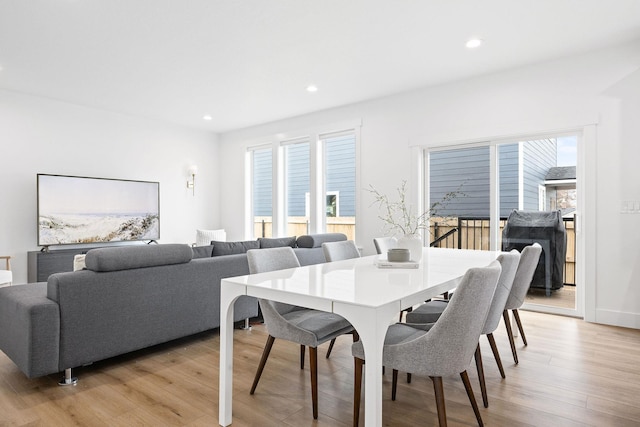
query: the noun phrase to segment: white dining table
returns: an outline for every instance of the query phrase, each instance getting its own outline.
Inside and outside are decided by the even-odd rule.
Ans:
[[[219,379],[219,424],[226,427],[232,423],[234,301],[239,297],[245,295],[297,305],[339,314],[348,320],[357,331],[364,347],[366,360],[365,369],[365,400],[374,403],[365,405],[365,426],[382,426],[382,351],[386,332],[400,311],[455,288],[462,277],[469,268],[486,266],[502,252],[431,248],[425,248],[418,268],[382,268],[377,265],[382,256],[373,256],[222,279],[221,284],[220,368]]]

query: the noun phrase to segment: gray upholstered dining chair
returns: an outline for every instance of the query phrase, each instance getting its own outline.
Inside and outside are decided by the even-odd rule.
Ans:
[[[501,265],[502,269],[489,311],[481,335],[486,335],[489,342],[500,373],[502,378],[505,378],[504,370],[495,340],[492,333],[497,329],[504,310],[505,305],[511,291],[521,255],[518,251],[512,250],[511,252],[499,255],[497,260]],[[488,398],[480,347],[479,342],[475,354],[475,359],[484,407],[488,407]],[[397,373],[394,371],[394,379],[392,387],[392,394],[394,401],[395,397],[397,384]],[[413,318],[420,316],[411,316],[408,314],[406,319]],[[406,376],[410,382],[410,373]],[[408,319],[407,324],[413,324]],[[429,313],[430,317],[434,313]],[[433,303],[429,302],[426,305]]]
[[[259,298],[260,305],[267,330],[269,334],[250,392],[253,395],[261,376],[275,339],[282,339],[301,344],[301,367],[303,367],[304,354],[303,349],[308,346],[309,350],[313,413],[314,420],[318,418],[317,363],[317,347],[323,343],[343,334],[353,331],[351,324],[341,316],[332,313],[300,307]],[[255,249],[247,251],[247,258],[251,274],[298,267],[299,263],[293,249],[289,247],[280,247],[267,249]]]
[[[360,252],[353,240],[344,240],[346,241],[328,242],[322,243],[322,247],[325,258],[327,262],[331,262],[355,258],[360,258]]]
[[[379,237],[373,239],[374,244],[377,254],[384,254],[390,249],[397,247],[397,239],[394,237]]]
[[[346,241],[328,242],[322,243],[322,247],[325,258],[327,262],[339,261],[348,259],[359,258],[360,256],[360,252],[355,244],[354,240],[344,240]],[[325,358],[329,358],[335,343],[335,337],[330,342]],[[354,334],[354,341],[358,339],[357,331],[356,333],[355,329],[352,333]]]
[[[505,305],[503,316],[509,339],[514,361],[517,365],[519,363],[512,329],[508,313],[511,309],[524,344],[526,346],[527,342],[519,315],[518,310],[523,304],[527,293],[531,283],[542,252],[541,244],[535,243],[526,247],[522,250],[520,260],[511,291]]]
[[[442,377],[456,374],[460,375],[479,425],[483,424],[467,372],[467,368],[473,357],[489,310],[502,268],[497,260],[486,267],[469,269],[462,279],[453,298],[437,323],[425,326],[425,330],[399,323],[390,326],[387,332],[383,349],[383,365],[395,369],[431,377],[434,387],[439,422],[441,427],[447,425]],[[351,347],[355,362],[354,403],[354,426],[358,426],[362,380],[362,369],[365,358],[362,342],[358,341]]]

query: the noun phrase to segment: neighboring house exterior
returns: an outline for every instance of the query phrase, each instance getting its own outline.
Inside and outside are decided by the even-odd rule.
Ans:
[[[570,208],[562,200],[572,198],[562,193],[572,189],[575,202],[575,167],[556,167],[556,139],[543,139],[499,145],[500,201],[500,216],[506,218],[513,209],[526,210],[550,210]],[[489,218],[489,189],[490,157],[489,146],[430,152],[430,202],[441,200],[446,193],[459,190],[464,194],[454,198],[447,207],[439,212],[442,216]],[[325,140],[327,211],[327,217],[355,217],[355,142],[352,134]],[[309,217],[309,143],[287,145],[287,216],[292,217]],[[254,215],[268,217],[272,216],[272,153],[270,149],[254,153]]]
[[[255,150],[253,154],[253,204],[254,216],[267,217],[272,217],[272,181],[273,177],[272,170],[272,150],[270,149]]]
[[[551,210],[562,209],[563,216],[570,215],[575,211],[577,202],[576,181],[576,166],[551,167],[545,178],[545,184],[547,191],[548,208]]]
[[[463,194],[453,199],[446,208],[438,212],[439,216],[449,216],[483,218],[488,218],[490,214],[490,147],[478,147],[430,152],[430,203],[440,201],[447,193],[459,191]],[[548,171],[556,165],[556,139],[539,140],[499,145],[500,216],[506,218],[513,209],[526,210],[550,210],[545,182]]]
[[[325,176],[327,200],[326,208],[327,216],[334,217],[355,217],[356,146],[353,134],[324,139],[326,172]],[[287,217],[309,217],[309,194],[310,182],[309,143],[300,143],[286,146],[286,163]],[[272,215],[272,153],[270,149],[254,152],[253,190],[254,215],[268,217]]]

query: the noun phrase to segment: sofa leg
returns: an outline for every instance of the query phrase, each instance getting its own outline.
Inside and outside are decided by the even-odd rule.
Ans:
[[[243,327],[240,329],[247,330],[252,330],[251,326],[250,325],[249,318],[246,318],[244,321],[244,327]]]
[[[72,370],[71,368],[67,368],[66,370],[65,368],[65,375],[58,384],[61,386],[74,385],[74,387],[77,383],[77,378],[72,376]]]

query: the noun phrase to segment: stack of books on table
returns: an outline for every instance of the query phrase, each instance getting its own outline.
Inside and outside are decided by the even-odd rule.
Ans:
[[[381,257],[381,258],[375,261],[375,265],[379,268],[392,268],[413,269],[417,269],[420,265],[418,262],[412,261],[395,262],[389,261],[385,257]]]

